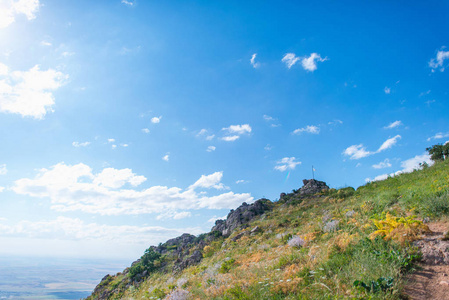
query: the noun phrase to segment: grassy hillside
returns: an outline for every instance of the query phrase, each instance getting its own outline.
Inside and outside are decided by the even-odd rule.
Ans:
[[[203,235],[182,245],[173,243],[150,248],[140,260],[122,273],[104,278],[90,299],[222,299],[339,299],[343,298],[376,299],[399,299],[405,274],[413,270],[414,262],[420,258],[419,251],[411,243],[427,226],[418,220],[434,220],[447,217],[449,213],[449,161],[444,161],[422,170],[367,184],[355,190],[351,188],[333,189],[302,198],[298,193],[290,193],[277,202],[265,202],[270,209],[233,231],[229,237],[225,237],[216,232]],[[182,268],[176,266],[186,260],[181,257],[196,257]],[[164,249],[163,254],[156,252]]]

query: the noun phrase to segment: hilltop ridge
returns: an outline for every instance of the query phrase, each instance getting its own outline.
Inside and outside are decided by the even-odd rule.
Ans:
[[[330,189],[325,182],[312,179],[303,181],[303,187],[290,193],[282,193],[278,201],[273,202],[267,199],[260,199],[250,204],[245,203],[230,212],[225,220],[217,220],[210,232],[197,236],[186,234],[147,249],[142,257],[121,273],[105,276],[88,299],[294,299],[301,297],[308,299],[318,299],[336,296],[342,298],[400,299],[407,276],[419,260],[421,251],[412,244],[428,227],[422,222],[449,216],[449,175],[448,160],[408,174],[401,174],[383,181],[369,183],[355,190],[351,187],[339,189]]]

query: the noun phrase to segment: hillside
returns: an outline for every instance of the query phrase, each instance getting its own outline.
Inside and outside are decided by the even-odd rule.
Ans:
[[[371,299],[400,299],[403,295],[406,277],[411,273],[422,256],[420,248],[413,243],[428,231],[427,223],[446,219],[449,214],[449,161],[445,160],[420,170],[364,185],[355,190],[350,187],[339,189],[328,189],[325,183],[313,180],[304,181],[305,186],[288,194],[282,193],[279,201],[273,202],[267,199],[261,199],[250,205],[245,203],[229,213],[227,220],[217,221],[211,232],[196,237],[188,234],[147,249],[142,257],[121,273],[105,276],[88,299],[333,299],[348,298]]]

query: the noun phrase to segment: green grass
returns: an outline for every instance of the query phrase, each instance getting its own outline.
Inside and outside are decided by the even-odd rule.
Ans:
[[[385,219],[387,213],[394,216],[416,215],[418,219],[430,218],[432,221],[449,217],[449,161],[444,161],[422,170],[396,176],[383,181],[369,183],[355,190],[351,188],[332,189],[320,196],[292,201],[289,205],[282,203],[273,203],[274,209],[255,219],[249,227],[259,226],[260,232],[251,236],[245,235],[235,242],[230,239],[243,230],[237,230],[227,239],[216,237],[203,251],[203,259],[199,265],[190,267],[177,274],[172,274],[169,267],[173,265],[176,257],[167,256],[164,260],[166,267],[155,270],[144,282],[132,289],[126,289],[115,295],[123,299],[155,299],[177,288],[188,290],[192,299],[339,299],[347,298],[364,299],[400,299],[405,275],[414,270],[415,263],[421,256],[410,244],[400,244],[393,240],[386,241],[380,237],[368,239],[376,229],[372,221]],[[339,221],[338,231],[323,233],[323,217]],[[300,249],[289,247],[287,241],[291,235],[298,235],[306,241],[306,245]],[[102,284],[110,290],[126,280],[126,276],[122,275]],[[347,211],[353,211],[352,215],[346,216]]]

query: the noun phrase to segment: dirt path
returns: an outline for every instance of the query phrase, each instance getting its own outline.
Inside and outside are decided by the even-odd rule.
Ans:
[[[419,270],[410,277],[404,290],[404,294],[413,300],[429,299],[436,300],[449,300],[449,241],[443,241],[441,240],[445,232],[449,231],[449,223],[445,222],[438,222],[428,224],[432,232],[424,236],[422,240],[414,242],[421,250],[423,254],[423,260],[420,265],[422,269]]]

